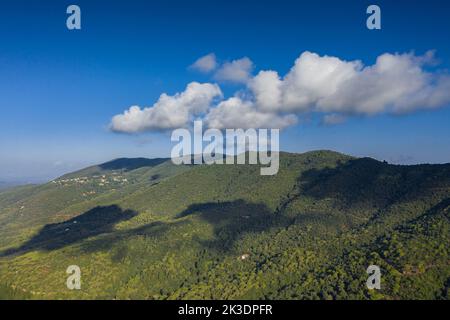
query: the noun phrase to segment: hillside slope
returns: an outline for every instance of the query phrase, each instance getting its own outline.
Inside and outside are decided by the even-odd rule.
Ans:
[[[220,165],[176,166],[166,159],[122,159],[67,175],[45,185],[15,189],[0,193],[0,296],[52,299],[56,298],[181,299],[239,298],[256,299],[393,299],[406,298],[429,299],[448,299],[450,282],[450,165],[395,166],[367,158],[358,159],[330,151],[318,151],[301,154],[282,153],[279,173],[274,176],[261,176],[257,165]],[[66,267],[74,264],[80,266],[82,273],[82,290],[72,292],[65,287]],[[366,287],[366,269],[371,263],[382,267],[382,290],[369,292]]]

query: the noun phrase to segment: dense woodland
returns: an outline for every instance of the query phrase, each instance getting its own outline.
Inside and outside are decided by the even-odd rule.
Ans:
[[[329,151],[316,151],[302,154],[281,153],[280,172],[274,176],[261,176],[256,165],[207,165],[175,166],[167,159],[121,159],[73,173],[43,185],[18,187],[0,191],[0,299],[450,299],[450,165],[428,165],[400,166],[365,158],[355,158]],[[82,290],[68,290],[66,286],[66,267],[78,264],[82,272]],[[367,290],[368,265],[380,265],[382,273],[381,290]]]

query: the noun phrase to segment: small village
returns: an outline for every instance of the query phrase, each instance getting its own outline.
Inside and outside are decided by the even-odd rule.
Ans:
[[[117,184],[123,185],[128,184],[129,180],[119,173],[114,172],[110,175],[94,175],[89,177],[85,176],[67,179],[61,179],[53,180],[52,183],[63,187],[82,185],[93,185],[97,186],[102,187],[110,185],[119,185]]]

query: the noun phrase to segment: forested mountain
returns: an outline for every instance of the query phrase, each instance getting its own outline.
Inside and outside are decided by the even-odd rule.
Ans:
[[[69,174],[43,185],[18,187],[0,192],[0,298],[81,299],[129,299],[449,299],[450,292],[450,164],[405,166],[393,165],[368,158],[356,158],[329,151],[317,151],[300,154],[281,153],[278,175],[261,177],[258,165],[173,165],[170,159],[120,159]],[[66,286],[68,265],[79,265],[82,273],[82,290],[68,290]],[[367,290],[368,265],[379,265],[382,273],[381,290]]]

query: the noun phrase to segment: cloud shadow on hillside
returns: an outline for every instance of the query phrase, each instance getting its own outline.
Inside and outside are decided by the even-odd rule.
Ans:
[[[169,160],[166,158],[157,158],[153,159],[141,158],[120,158],[115,160],[101,164],[99,167],[104,170],[119,170],[130,171],[144,167],[154,167]]]
[[[133,229],[123,230],[114,230],[114,225],[121,221],[128,220],[136,216],[137,212],[130,210],[122,210],[119,206],[115,205],[94,208],[81,215],[64,222],[46,225],[39,233],[20,247],[7,250],[1,253],[0,256],[6,256],[23,253],[34,250],[52,251],[76,243],[82,242],[81,249],[86,252],[107,251],[111,250],[116,243],[138,236],[159,238],[167,234],[171,228],[183,227],[192,223],[197,219],[212,226],[213,237],[207,239],[194,233],[192,239],[206,249],[227,253],[232,251],[237,241],[250,234],[257,234],[277,228],[284,228],[293,224],[304,224],[313,222],[327,217],[321,214],[304,214],[293,217],[288,217],[280,212],[269,209],[264,203],[252,203],[239,199],[232,201],[221,201],[192,204],[169,221],[155,221]],[[82,241],[95,236],[99,236],[86,241]],[[179,230],[184,233],[189,230]]]
[[[350,160],[343,162],[338,161],[336,167],[312,168],[303,172],[297,179],[297,187],[294,198],[301,196],[313,199],[318,201],[325,200],[330,201],[331,208],[336,208],[342,210],[347,210],[357,208],[364,210],[370,215],[376,214],[376,212],[388,206],[407,193],[417,185],[425,175],[431,172],[426,166],[402,167],[392,165],[369,158],[359,158]]]
[[[235,243],[247,234],[254,234],[263,232],[275,227],[285,227],[294,221],[292,219],[275,213],[263,204],[250,203],[243,200],[234,200],[236,201],[212,202],[190,205],[183,211],[178,214],[171,220],[166,222],[158,221],[130,230],[117,231],[92,240],[84,244],[82,248],[85,252],[104,251],[108,251],[112,249],[115,243],[137,236],[140,236],[163,239],[162,237],[173,228],[183,228],[175,231],[184,234],[191,229],[182,229],[194,223],[195,219],[206,222],[213,227],[213,238],[206,240],[200,236],[194,233],[192,239],[208,250],[213,250],[226,253],[232,250]],[[178,241],[186,241],[179,237]]]
[[[240,199],[239,200],[222,202],[213,202],[191,205],[177,216],[178,219],[189,216],[196,217],[209,223],[213,228],[214,238],[211,240],[198,240],[205,248],[223,251],[228,251],[232,249],[235,242],[247,234],[252,234],[261,233],[270,229],[280,227],[284,227],[293,221],[282,215],[277,215],[265,205],[261,203],[250,203]]]
[[[246,234],[262,232],[276,226],[285,226],[287,223],[287,218],[275,214],[263,204],[259,204],[249,203],[243,200],[235,200],[237,201],[211,202],[191,205],[185,210],[176,215],[175,218],[167,222],[158,221],[130,230],[117,231],[93,240],[83,245],[83,250],[90,252],[103,250],[108,251],[113,247],[114,243],[136,236],[155,237],[161,237],[172,228],[183,227],[187,225],[192,224],[194,219],[199,219],[205,221],[213,227],[213,238],[209,240],[200,239],[197,235],[193,235],[193,240],[198,242],[206,249],[224,252],[231,250],[235,242]],[[188,230],[179,230],[184,233]]]
[[[339,162],[335,168],[310,169],[302,173],[297,180],[297,184],[301,189],[302,194],[319,200],[329,198],[340,199],[349,205],[353,205],[359,203],[372,203],[382,207],[391,203],[407,193],[413,193],[433,181],[439,181],[441,185],[445,181],[450,181],[450,168],[446,165],[426,165],[428,164],[405,166],[391,165],[385,162],[378,161],[371,158],[360,158],[351,160],[344,162]]]
[[[128,220],[137,215],[137,212],[130,210],[122,210],[118,205],[112,205],[108,206],[102,206],[96,207],[78,216],[63,222],[45,225],[37,234],[21,246],[17,248],[8,249],[0,253],[0,256],[7,256],[19,253],[23,253],[34,250],[44,250],[49,251],[58,249],[81,241],[89,237],[95,236],[100,234],[112,232],[114,225],[122,221]]]

